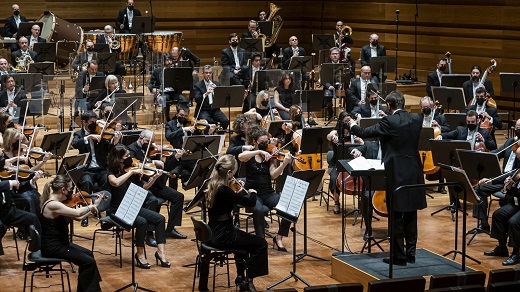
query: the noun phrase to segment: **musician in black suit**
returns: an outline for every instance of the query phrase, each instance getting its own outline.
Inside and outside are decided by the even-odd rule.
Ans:
[[[487,106],[487,99],[486,95],[487,93],[485,88],[480,87],[476,89],[475,93],[476,105],[471,105],[466,108],[466,111],[474,110],[485,119],[489,120],[489,122],[492,126],[491,135],[496,142],[496,140],[494,135],[495,129],[502,129],[502,123],[500,119],[496,108]]]
[[[197,76],[199,67],[200,67],[200,58],[193,53],[190,49],[182,47],[182,55],[180,59],[179,58],[180,53],[181,53],[178,47],[173,47],[170,52],[170,54],[172,58],[172,65],[176,65],[178,61],[189,61],[190,65],[191,66],[193,70],[192,74],[193,76]]]
[[[20,15],[20,9],[19,5],[13,3],[12,8],[12,14],[10,17],[6,18],[4,26],[4,31],[5,37],[13,38],[17,38],[20,36],[16,33],[18,33],[19,25],[21,22],[25,22],[27,21],[25,16]],[[11,52],[15,52],[18,48],[17,44],[10,44]]]
[[[16,72],[11,71],[9,67],[9,62],[4,58],[0,58],[0,93],[4,88],[2,77],[6,75],[14,74]]]
[[[420,104],[423,120],[423,127],[439,127],[442,133],[452,131],[444,115],[442,115],[440,111],[435,109],[435,105],[432,98],[428,96],[426,96],[420,99]],[[432,112],[434,112],[433,119],[432,118]]]
[[[250,20],[248,24],[248,31],[242,34],[241,38],[257,38],[258,36],[257,26],[257,22],[254,20]]]
[[[26,37],[20,37],[18,41],[18,46],[19,44],[20,49],[11,53],[11,63],[13,67],[16,67],[18,63],[17,60],[19,60],[24,56],[28,55],[32,60],[32,62],[28,60],[31,64],[36,59],[37,53],[29,49],[28,40]],[[28,65],[22,62],[19,64],[22,66],[26,66]]]
[[[134,8],[134,1],[132,0],[127,0],[126,4],[126,8],[119,10],[118,16],[116,20],[116,27],[120,29],[120,33],[130,33],[132,29],[133,17],[138,16],[142,16],[140,11],[139,10]]]
[[[207,120],[210,124],[214,123],[219,122],[223,129],[227,129],[229,124],[229,120],[219,108],[212,108],[214,94],[213,89],[221,84],[216,81],[211,80],[212,75],[213,73],[211,65],[205,65],[203,68],[203,80],[195,84],[194,88],[195,92],[195,99],[197,103],[195,113],[195,115],[199,117],[199,119],[203,119]]]
[[[106,190],[108,186],[107,181],[108,172],[107,167],[107,156],[110,150],[114,145],[118,144],[122,136],[120,132],[116,132],[111,140],[102,139],[101,135],[96,133],[97,121],[97,115],[92,111],[85,111],[81,116],[82,128],[74,133],[72,145],[75,149],[78,149],[80,154],[85,153],[90,153],[86,162],[87,166],[81,178],[79,185],[80,189],[90,194],[95,191],[95,182],[98,186],[97,190]]]
[[[290,46],[283,50],[282,67],[282,69],[289,69],[290,62],[292,57],[306,56],[306,53],[303,47],[298,47],[298,40],[296,36],[291,36],[289,39],[289,44]]]
[[[418,150],[418,145],[422,122],[419,115],[411,114],[404,110],[405,101],[403,93],[395,91],[386,96],[387,107],[391,115],[383,117],[379,123],[367,128],[360,128],[352,118],[349,122],[352,133],[363,138],[367,137],[380,137],[382,156],[385,168],[387,198],[393,198],[395,188],[402,185],[419,184],[424,184],[422,165]],[[415,262],[415,258],[417,238],[417,210],[426,208],[426,195],[424,189],[409,189],[399,193],[392,206],[387,209],[395,213],[393,225],[394,231],[393,245],[394,253],[394,264],[403,265]],[[404,239],[406,239],[406,251],[404,245]],[[383,259],[388,263],[390,259]],[[391,200],[386,200],[388,205]]]
[[[369,38],[369,40],[370,44],[368,45],[363,46],[361,50],[360,57],[361,64],[362,66],[369,65],[372,57],[386,56],[386,50],[384,46],[379,44],[378,41],[379,38],[377,34],[371,34]]]
[[[363,118],[376,118],[383,117],[388,115],[388,111],[386,107],[380,104],[378,93],[373,90],[369,90],[367,93],[366,103],[356,105],[351,113],[357,116],[358,119]]]
[[[352,40],[351,36],[345,36],[342,34],[341,33],[344,23],[341,21],[337,21],[336,26],[335,39],[336,47],[340,48],[343,44],[353,45],[354,41]]]
[[[167,226],[166,227],[166,238],[182,239],[186,239],[187,237],[176,230],[174,226],[181,226],[182,220],[182,210],[184,198],[183,194],[171,188],[166,186],[167,173],[163,173],[148,190],[156,197],[170,202]],[[146,152],[150,147],[149,151],[159,149],[155,147],[162,147],[162,145],[155,145],[153,131],[146,129],[139,134],[139,139],[128,146],[130,157],[135,158],[144,163],[153,163],[157,169],[164,169],[164,164],[158,155],[145,157]],[[160,213],[160,206],[158,204],[156,212]]]
[[[93,76],[104,76],[103,72],[98,72],[98,66],[97,61],[93,60],[87,63],[87,71],[83,71],[78,73],[78,78],[76,79],[75,90],[75,96],[76,100],[75,107],[75,116],[78,116],[79,112],[78,111],[78,99],[85,98],[90,98],[95,97],[99,94],[99,90],[91,90],[90,86]],[[87,109],[91,109],[90,105],[91,104],[87,103]]]
[[[13,75],[3,75],[2,78],[2,83],[6,86],[0,93],[0,112],[7,111],[11,116],[15,117],[15,108],[17,108],[21,100],[26,100],[27,98],[24,90],[19,87],[21,86],[16,86],[16,82]],[[23,122],[25,113],[20,112],[18,122],[21,123]]]
[[[486,145],[487,150],[493,150],[497,148],[496,142],[493,139],[490,133],[486,129],[479,128],[477,133],[477,123],[479,122],[478,115],[475,110],[470,110],[466,112],[466,126],[459,126],[454,130],[449,132],[441,133],[438,137],[434,138],[438,140],[446,139],[467,141],[471,141],[475,140],[476,142],[481,141]]]
[[[482,72],[481,67],[477,65],[473,65],[471,72],[471,79],[463,83],[462,87],[463,87],[466,103],[469,105],[475,94],[476,89],[480,87],[485,88],[492,98],[494,98],[494,90],[491,81],[487,79],[481,84],[480,76]]]
[[[244,113],[248,111],[254,107],[256,95],[256,88],[250,88],[254,82],[255,76],[257,72],[264,69],[261,65],[261,61],[262,57],[260,54],[254,54],[251,58],[250,66],[246,67],[240,71],[238,75],[241,80],[243,80],[242,84],[243,84],[247,92],[247,95],[244,101],[242,112]]]
[[[376,85],[378,81],[377,77],[371,75],[371,70],[370,66],[363,66],[361,69],[361,73],[360,77],[352,80],[350,86],[347,91],[347,94],[345,104],[345,108],[347,112],[351,112],[355,106],[357,106],[360,102],[363,103],[365,99],[366,94],[369,84]]]
[[[96,43],[99,44],[108,44],[109,46],[110,53],[116,53],[120,51],[122,49],[113,50],[110,45],[113,40],[114,42],[114,29],[111,25],[106,25],[104,28],[104,34],[98,35],[96,39]],[[126,74],[126,69],[124,65],[118,60],[116,60],[115,68],[114,69],[113,73],[114,75],[125,76]],[[106,73],[107,75],[107,72],[103,72]]]
[[[221,51],[221,61],[222,67],[230,68],[228,69],[231,74],[230,79],[231,85],[237,85],[241,84],[240,78],[238,76],[239,71],[246,66],[246,61],[245,50],[239,47],[239,39],[237,33],[231,33],[229,36],[229,42],[230,46],[226,48]],[[223,74],[229,74],[223,71]]]
[[[76,57],[74,61],[72,66],[75,72],[87,71],[87,66],[83,66],[84,64],[88,65],[88,61],[89,62],[96,59],[96,54],[94,51],[94,43],[92,40],[88,39],[85,42],[85,52],[79,52]]]
[[[437,67],[436,71],[432,72],[433,73],[428,74],[427,78],[426,89],[427,94],[434,99],[431,87],[434,86],[436,87],[441,86],[441,76],[446,73],[447,65],[447,60],[444,58],[438,58],[437,63]]]
[[[36,24],[32,26],[31,31],[31,36],[27,36],[29,40],[29,47],[32,48],[33,48],[35,43],[46,43],[46,39],[40,37],[40,33],[41,29],[39,25]]]

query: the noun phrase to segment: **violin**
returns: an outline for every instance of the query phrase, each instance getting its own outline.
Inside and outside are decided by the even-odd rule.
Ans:
[[[34,159],[38,160],[42,160],[43,158],[48,152],[42,151],[44,150],[40,147],[32,147],[29,151],[29,156]],[[48,159],[53,159],[57,158],[59,159],[62,157],[52,154],[50,158]],[[24,152],[26,152],[25,150]]]
[[[154,149],[150,149],[149,154],[148,152],[148,157],[152,157],[156,155],[161,154],[166,157],[169,157],[176,154],[179,150],[178,149],[174,149],[172,145],[168,144],[161,146],[155,146]],[[184,152],[183,156],[187,156],[193,154],[188,150]]]
[[[191,117],[188,117],[185,125],[183,126],[190,127],[194,126],[198,129],[202,131],[203,131],[209,128],[210,126],[209,122],[207,120],[203,119],[201,119],[195,120],[195,118],[190,116]]]
[[[137,158],[132,158],[132,166],[124,168],[124,171],[127,172],[134,170],[140,169],[142,165],[143,173],[143,175],[148,176],[152,176],[156,173],[158,169],[155,165],[154,163],[145,163],[143,167],[142,164]],[[164,172],[170,177],[175,178],[173,174]]]
[[[26,124],[25,127],[22,126],[18,124],[14,124],[14,128],[17,129],[22,129],[23,127],[23,131],[24,135],[28,136],[33,135],[34,131],[37,129],[42,129],[46,131],[50,130],[50,127],[38,124],[35,126],[34,126],[31,124]]]
[[[71,197],[64,201],[62,203],[69,207],[74,207],[79,205],[83,205],[84,206],[89,205],[93,203],[93,198],[97,198],[98,194],[94,194],[90,195],[85,191],[81,191],[77,193],[72,195],[71,196]],[[102,200],[107,201],[109,196],[105,195],[101,197]]]
[[[27,179],[36,172],[27,165],[25,164],[20,164],[18,168],[18,175],[19,179]],[[0,172],[0,178],[4,179],[8,179],[15,175],[17,170],[17,167],[5,167],[8,168],[1,171]],[[50,177],[51,175],[49,172],[43,171],[43,176],[46,177]]]
[[[272,155],[273,159],[277,159],[279,161],[283,161],[285,157],[285,156],[289,155],[295,161],[297,161],[302,164],[306,164],[306,161],[301,158],[294,156],[288,151],[290,150],[278,149],[273,145],[272,144],[268,144],[267,152],[268,152]]]

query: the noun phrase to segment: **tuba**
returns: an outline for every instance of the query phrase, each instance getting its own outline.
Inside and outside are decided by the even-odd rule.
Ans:
[[[351,36],[352,34],[352,29],[351,27],[347,25],[343,25],[341,29],[340,34],[344,36],[343,37]]]
[[[270,13],[267,19],[267,21],[272,21],[273,23],[273,32],[271,37],[267,37],[265,34],[259,33],[257,37],[258,38],[263,38],[264,40],[264,46],[266,47],[270,47],[275,43],[279,33],[283,24],[283,20],[281,16],[279,15],[274,15],[282,8],[278,6],[273,3],[269,3]]]

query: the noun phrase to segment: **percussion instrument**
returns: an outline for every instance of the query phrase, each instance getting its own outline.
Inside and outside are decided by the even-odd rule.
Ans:
[[[131,59],[137,55],[138,47],[138,43],[137,38],[135,34],[115,34],[115,39],[117,39],[120,43],[120,48],[117,54],[118,59],[125,63],[130,61]]]
[[[166,32],[162,32],[146,33],[142,34],[142,35],[147,46],[148,50],[155,52],[169,53],[173,47],[179,47],[182,40],[183,32],[167,31]]]
[[[84,41],[89,40],[90,40],[95,44],[98,37],[99,36],[104,34],[104,32],[99,30],[91,30],[91,31],[83,33],[83,37]],[[84,49],[83,47],[82,49]]]
[[[45,11],[35,22],[44,22],[41,33],[41,37],[46,39],[47,42],[57,42],[57,66],[62,68],[69,64],[69,57],[72,52],[76,52],[79,46],[83,41],[83,31],[81,27],[75,24],[73,24],[57,16],[50,11]]]

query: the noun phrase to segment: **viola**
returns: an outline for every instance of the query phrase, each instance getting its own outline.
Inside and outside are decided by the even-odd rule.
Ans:
[[[188,117],[185,125],[183,126],[190,127],[194,126],[198,129],[202,131],[203,131],[210,127],[210,125],[208,121],[204,119],[201,119],[195,120],[195,118],[190,116],[191,117]]]
[[[40,147],[32,147],[29,151],[29,156],[34,159],[39,160],[43,159],[43,155],[44,156],[49,152],[42,151],[44,150]],[[50,159],[60,158],[60,157],[53,154],[54,155],[51,155]]]
[[[152,176],[156,173],[158,169],[155,165],[154,163],[145,163],[143,167],[142,164],[137,158],[132,158],[132,166],[124,168],[124,171],[127,172],[134,170],[140,169],[142,165],[143,173],[143,175],[148,176]],[[167,176],[174,178],[174,174],[170,174],[168,171]]]
[[[34,131],[37,129],[42,129],[46,131],[50,130],[50,127],[38,124],[35,126],[34,126],[31,124],[26,124],[24,128],[22,125],[16,124],[14,124],[14,128],[18,129],[22,129],[23,128],[23,130],[24,135],[28,136],[33,135]]]
[[[155,148],[154,149],[150,149],[148,156],[148,157],[152,157],[156,155],[161,154],[166,157],[169,157],[175,154],[179,151],[178,149],[174,149],[172,145],[168,144],[165,144],[167,145],[153,147]],[[187,156],[193,154],[188,150],[184,152],[183,156]]]

